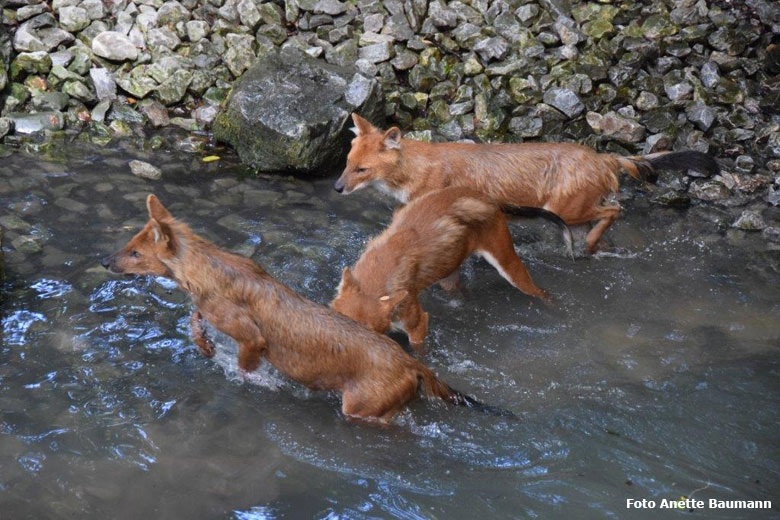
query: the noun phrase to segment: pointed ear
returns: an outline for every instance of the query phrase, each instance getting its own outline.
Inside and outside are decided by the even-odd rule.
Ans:
[[[358,281],[357,281],[349,268],[344,268],[342,272],[342,283],[341,285],[343,289],[352,288],[358,288]]]
[[[171,238],[170,234],[171,230],[169,226],[160,222],[154,218],[150,218],[151,230],[152,238],[156,244],[160,244],[169,245],[171,242]]]
[[[147,198],[146,203],[150,219],[153,219],[159,221],[172,220],[173,217],[154,194],[150,194]]]
[[[390,149],[400,149],[401,145],[401,130],[397,127],[392,127],[385,132],[384,137],[384,144],[385,148]]]
[[[375,127],[368,121],[356,113],[352,113],[352,117],[355,127],[351,130],[357,135],[363,135],[368,134],[375,130]]]
[[[408,296],[409,292],[405,290],[397,291],[391,295],[386,295],[379,298],[381,304],[387,313],[388,312],[392,311],[400,302]]]

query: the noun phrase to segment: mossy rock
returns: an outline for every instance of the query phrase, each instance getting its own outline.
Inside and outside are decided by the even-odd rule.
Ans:
[[[214,135],[217,140],[231,144],[237,151],[242,161],[258,170],[267,172],[290,171],[313,175],[324,175],[347,154],[349,144],[352,112],[357,112],[379,125],[385,110],[379,83],[356,73],[355,69],[331,64],[312,58],[293,49],[288,49],[262,57],[236,81],[224,108],[216,118],[213,128]]]

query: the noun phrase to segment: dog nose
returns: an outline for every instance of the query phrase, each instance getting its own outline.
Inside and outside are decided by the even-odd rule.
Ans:
[[[111,257],[109,256],[110,257],[106,257],[101,260],[101,264],[104,268],[108,269],[110,265],[111,261]]]
[[[342,193],[344,189],[344,183],[339,178],[334,185],[334,190],[338,192],[338,193]]]

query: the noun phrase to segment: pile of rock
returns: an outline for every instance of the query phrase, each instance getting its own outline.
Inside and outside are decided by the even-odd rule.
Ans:
[[[620,153],[647,153],[676,147],[707,151],[726,159],[728,177],[701,180],[687,175],[667,180],[671,191],[658,200],[681,200],[679,194],[705,200],[738,197],[778,201],[780,168],[780,45],[780,5],[774,0],[647,0],[627,2],[560,0],[168,0],[8,0],[3,12],[8,35],[0,44],[10,65],[0,79],[3,94],[1,134],[89,124],[99,136],[124,135],[131,124],[177,125],[189,130],[209,128],[231,86],[256,59],[289,47],[332,64],[353,67],[382,86],[388,120],[422,138],[501,140],[574,140]]]

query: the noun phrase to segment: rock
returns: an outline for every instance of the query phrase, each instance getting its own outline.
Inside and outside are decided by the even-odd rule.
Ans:
[[[748,231],[760,231],[766,228],[767,225],[760,212],[751,210],[744,210],[737,220],[732,223],[732,227]]]
[[[652,202],[663,205],[677,207],[684,207],[690,205],[690,197],[684,192],[676,190],[672,188],[663,188],[655,193],[652,197]]]
[[[61,91],[71,97],[87,103],[91,103],[95,100],[95,96],[86,85],[80,81],[71,80],[64,83]]]
[[[106,100],[112,100],[116,98],[116,84],[110,72],[104,68],[92,68],[90,71],[90,77],[95,88],[97,98],[101,101]]]
[[[86,11],[87,17],[91,20],[98,20],[103,18],[105,13],[104,5],[102,0],[84,0],[79,6]]]
[[[241,23],[250,29],[253,29],[257,26],[261,19],[260,13],[253,0],[239,0],[236,7]]]
[[[314,13],[320,13],[327,14],[333,16],[339,15],[343,13],[347,10],[347,5],[345,2],[341,2],[337,0],[318,0],[314,7]]]
[[[12,120],[7,117],[0,117],[0,138],[4,137],[13,129],[13,124]]]
[[[510,120],[509,129],[512,133],[524,138],[538,137],[541,135],[543,127],[543,122],[541,118],[535,117],[515,117]]]
[[[204,21],[200,20],[192,20],[187,22],[185,26],[186,28],[188,39],[192,42],[197,42],[201,40],[207,36],[209,32],[210,28],[208,23]]]
[[[292,49],[288,49],[261,58],[237,81],[223,111],[216,118],[213,130],[215,139],[232,144],[244,162],[262,171],[291,170],[321,175],[327,173],[327,166],[335,164],[346,152],[350,138],[351,112],[358,112],[373,121],[380,121],[384,110],[379,84],[373,79],[367,85],[364,80],[356,77],[354,68],[340,67],[311,58]],[[350,105],[345,96],[355,102],[364,99],[360,106]]]
[[[59,9],[59,23],[62,28],[71,33],[80,31],[88,26],[90,22],[90,19],[86,10],[80,7],[72,6],[69,6]]]
[[[700,101],[692,103],[686,108],[686,113],[688,120],[695,124],[699,129],[706,132],[712,125],[716,119],[717,115],[714,109]]]
[[[150,99],[145,99],[139,103],[138,107],[140,112],[146,116],[154,127],[162,127],[170,124],[170,119],[166,107],[160,103]]]
[[[97,35],[92,41],[92,51],[98,56],[114,61],[133,61],[137,59],[138,55],[138,50],[128,37],[121,33],[112,31],[106,31]]]
[[[162,176],[161,170],[149,163],[138,160],[133,160],[128,163],[132,173],[139,177],[151,180],[159,180]]]
[[[394,54],[394,49],[391,42],[384,42],[362,47],[359,51],[359,55],[360,59],[364,59],[372,63],[378,63],[386,61],[392,58]]]
[[[572,90],[563,88],[551,88],[544,93],[543,100],[545,103],[558,109],[570,118],[575,117],[581,113],[585,107],[579,98]]]
[[[750,173],[753,171],[755,164],[754,160],[751,156],[747,155],[741,155],[736,158],[735,162],[735,166],[736,170],[742,173]]]
[[[476,52],[486,61],[494,60],[502,60],[509,53],[509,43],[504,38],[498,37],[490,37],[482,40],[475,45],[473,49]]]
[[[176,0],[172,0],[164,3],[160,7],[157,12],[158,22],[161,25],[170,25],[174,26],[180,22],[185,22],[190,19],[190,14],[189,10]]]
[[[627,118],[622,117],[615,112],[610,111],[603,116],[596,112],[588,112],[586,116],[587,123],[597,132],[607,137],[613,138],[626,143],[635,143],[640,141],[644,138],[645,132],[645,128],[637,122]]]
[[[44,74],[50,72],[52,65],[52,60],[48,53],[41,51],[34,52],[23,52],[18,54],[11,66],[11,72],[14,77],[16,71],[21,70],[34,74]]]
[[[654,94],[649,92],[643,91],[639,95],[636,101],[636,106],[639,110],[646,111],[653,109],[659,106],[659,102],[658,97]]]
[[[776,206],[780,205],[780,188],[775,188],[770,186],[768,190],[766,199],[768,203],[772,205],[772,206]]]
[[[256,58],[250,47],[245,45],[236,45],[238,46],[231,47],[225,55],[224,60],[231,73],[236,77],[242,76],[240,75],[252,65]]]
[[[193,75],[191,71],[183,69],[178,69],[170,77],[157,87],[155,93],[155,97],[162,103],[166,105],[171,105],[180,102],[183,98],[192,79]]]
[[[13,123],[16,134],[29,134],[45,130],[61,130],[64,126],[64,117],[62,113],[58,111],[51,111],[47,112],[40,112],[31,114],[23,113],[10,113],[6,115]]]
[[[728,188],[719,182],[718,181],[694,181],[690,186],[689,191],[691,195],[701,200],[708,201],[717,201],[728,198],[730,193]]]

